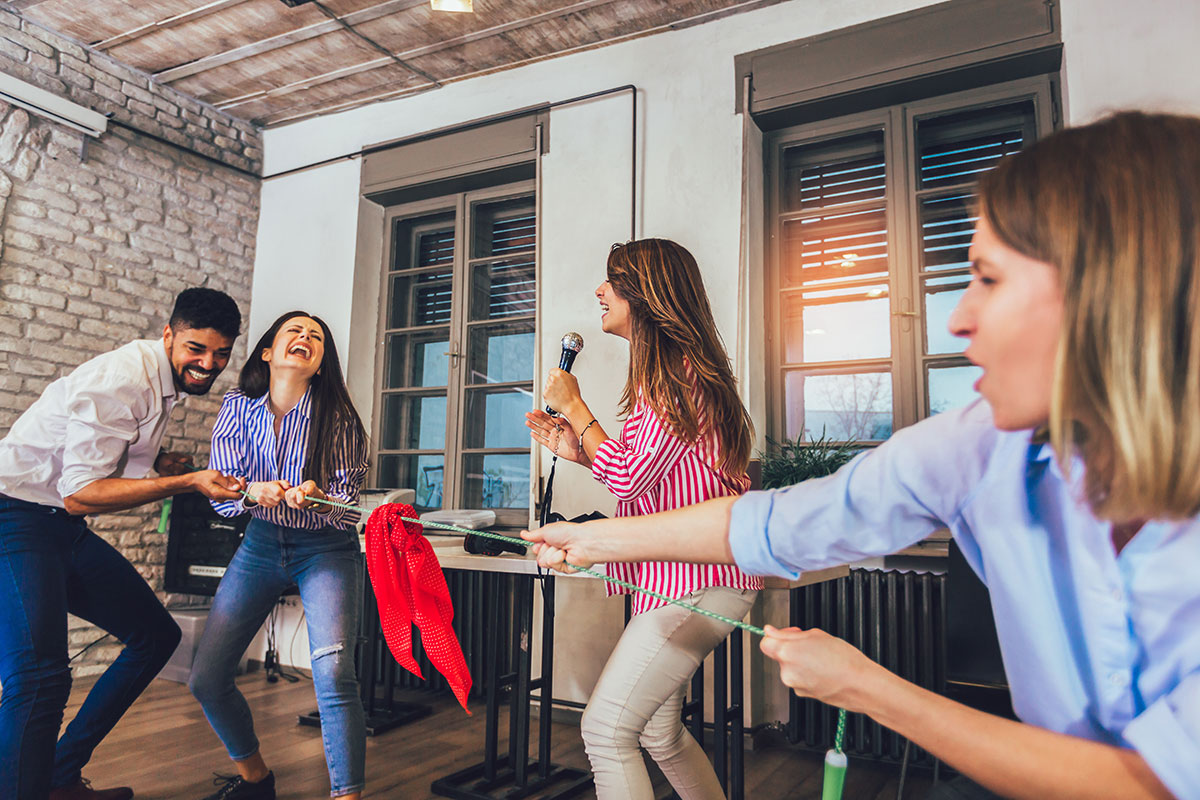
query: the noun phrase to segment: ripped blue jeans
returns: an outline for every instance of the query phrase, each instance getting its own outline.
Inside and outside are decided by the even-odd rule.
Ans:
[[[355,648],[359,627],[359,608],[362,596],[363,564],[355,531],[329,527],[318,531],[285,527],[255,519],[249,524],[244,539],[220,583],[194,660],[190,688],[231,758],[240,761],[253,755],[259,747],[250,710],[234,681],[237,664],[286,587],[297,585],[306,616],[313,678],[332,795],[336,797],[363,789],[365,762],[365,719],[355,671]],[[270,752],[263,755],[270,766]]]

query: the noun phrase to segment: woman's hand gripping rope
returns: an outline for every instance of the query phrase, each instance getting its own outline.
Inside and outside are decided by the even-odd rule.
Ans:
[[[598,559],[589,556],[587,544],[591,535],[583,523],[557,522],[532,530],[521,531],[521,537],[532,544],[539,566],[567,574],[577,571],[578,567],[591,568]]]
[[[332,507],[327,504],[327,495],[316,484],[314,480],[306,480],[300,485],[287,489],[284,493],[284,502],[291,508],[301,510],[313,508],[319,503],[326,504],[319,510],[328,510]]]

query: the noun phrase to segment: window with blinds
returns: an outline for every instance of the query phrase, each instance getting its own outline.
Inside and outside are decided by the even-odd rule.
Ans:
[[[810,436],[859,441],[885,439],[892,431],[890,364],[887,203],[883,130],[872,130],[831,141],[790,147],[783,154],[784,203],[780,220],[782,251],[780,296],[783,325],[784,389],[789,437],[804,429]]]
[[[1037,138],[1034,99],[992,107],[917,119],[915,129],[915,167],[917,188],[913,195],[917,222],[916,241],[918,255],[915,266],[918,273],[923,337],[921,344],[921,374],[928,415],[966,404],[977,396],[972,387],[981,371],[960,356],[968,341],[951,335],[948,328],[951,314],[970,281],[968,251],[976,220],[974,185],[980,174],[994,167],[1001,157],[1016,152]]]
[[[978,370],[961,355],[967,342],[949,334],[949,317],[969,281],[967,254],[976,219],[974,188],[980,174],[1036,138],[1040,127],[1047,128],[1048,89],[1041,85],[1009,94],[994,89],[995,102],[956,98],[899,106],[846,119],[773,133],[768,149],[773,241],[769,281],[774,307],[769,332],[772,373],[772,429],[775,435],[873,443],[887,439],[894,430],[930,414],[972,402]]]
[[[380,488],[414,488],[418,510],[445,508],[494,509],[502,521],[527,522],[530,492],[530,444],[523,414],[532,407],[536,311],[535,210],[533,195],[509,187],[442,198],[443,208],[393,209],[383,331],[384,345],[378,420],[376,485]]]

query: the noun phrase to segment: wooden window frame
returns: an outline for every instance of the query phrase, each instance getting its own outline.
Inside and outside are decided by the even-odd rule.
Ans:
[[[517,454],[529,456],[532,446],[501,448],[465,448],[463,419],[468,391],[483,385],[468,383],[469,342],[472,329],[500,322],[527,322],[537,330],[539,312],[493,320],[469,320],[471,272],[476,265],[527,255],[536,260],[536,245],[528,251],[474,258],[471,250],[475,208],[479,205],[526,197],[536,209],[536,181],[523,180],[502,185],[460,192],[385,208],[383,218],[384,242],[380,272],[378,335],[375,359],[371,423],[372,461],[371,485],[378,487],[380,482],[380,455],[443,455],[442,509],[461,509],[465,481],[463,457],[475,454]],[[393,394],[418,394],[419,387],[389,389],[384,386],[388,337],[392,334],[419,331],[422,327],[388,328],[391,279],[393,270],[397,222],[452,211],[455,221],[451,313],[449,322],[448,351],[450,362],[445,388],[446,404],[446,436],[443,451],[427,451],[414,448],[380,449],[386,396]],[[523,527],[529,522],[532,506],[532,497],[526,507],[494,509],[499,527]],[[528,387],[533,395],[537,395],[535,374],[527,381],[486,384],[497,388]],[[530,471],[531,486],[537,477]]]
[[[1052,75],[1043,75],[805,124],[767,133],[764,148],[766,236],[766,280],[767,434],[778,441],[787,435],[786,371],[800,371],[806,374],[842,374],[868,371],[874,367],[889,370],[892,381],[893,432],[929,416],[927,376],[930,366],[953,366],[970,363],[959,354],[925,354],[925,318],[920,267],[919,198],[930,193],[943,193],[953,187],[917,191],[915,166],[916,126],[923,119],[1026,100],[1032,100],[1038,137],[1050,133],[1058,122],[1057,88]],[[886,172],[885,194],[891,351],[890,358],[821,362],[808,369],[803,363],[786,367],[781,309],[783,258],[783,223],[802,214],[782,212],[783,158],[786,148],[843,138],[860,132],[883,129]],[[868,448],[880,442],[862,442]]]

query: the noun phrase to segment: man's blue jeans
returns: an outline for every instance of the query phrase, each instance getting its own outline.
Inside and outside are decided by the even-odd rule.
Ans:
[[[0,790],[0,797],[36,800],[46,797],[50,788],[75,784],[94,749],[167,662],[181,639],[180,629],[136,569],[116,550],[87,528],[83,518],[70,516],[63,510],[0,496]],[[124,650],[96,682],[72,722],[55,745],[72,682],[68,662],[68,612],[105,629],[125,645]]]
[[[231,758],[242,761],[259,750],[250,709],[234,682],[237,664],[284,590],[294,584],[298,587],[307,622],[312,670],[333,797],[362,790],[365,770],[365,717],[355,671],[355,646],[357,642],[362,588],[363,562],[355,532],[331,527],[320,530],[289,528],[254,519],[250,522],[243,540],[220,583],[194,660],[190,687]]]

